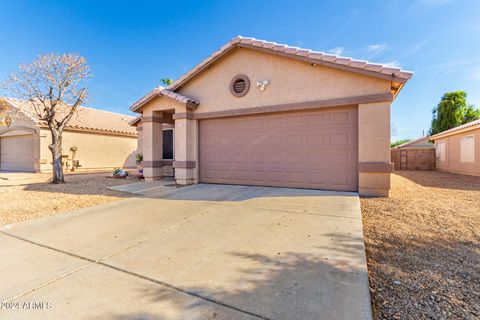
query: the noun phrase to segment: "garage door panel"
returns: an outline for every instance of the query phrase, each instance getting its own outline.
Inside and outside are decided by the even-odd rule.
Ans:
[[[319,125],[325,125],[325,114],[321,112],[312,112],[307,118],[307,126],[313,126],[315,127]]]
[[[286,119],[286,127],[290,129],[291,128],[299,127],[303,127],[305,124],[305,118],[307,118],[303,115],[289,115],[285,117]]]
[[[316,133],[314,132],[307,135],[307,145],[313,147],[325,145],[328,140],[326,138],[326,134],[320,133]]]
[[[351,118],[350,113],[347,111],[339,111],[337,112],[331,112],[330,115],[330,123],[335,125],[344,124],[351,124],[352,119]]]
[[[200,181],[204,182],[314,188],[352,191],[357,190],[358,175],[357,170],[358,159],[357,126],[357,108],[343,108],[338,110],[334,109],[284,113],[226,118],[200,120]],[[217,141],[221,134],[221,144]]]
[[[258,119],[252,119],[249,123],[249,125],[250,129],[263,129],[264,127],[264,122],[266,122],[262,119],[256,118]]]
[[[332,133],[330,136],[330,145],[334,146],[338,145],[347,146],[351,144],[351,139],[352,141],[351,134],[347,132],[342,132],[340,133]]]
[[[353,163],[352,163],[350,154],[347,152],[343,152],[345,153],[330,153],[329,156],[329,167],[335,170],[336,169],[352,168]]]

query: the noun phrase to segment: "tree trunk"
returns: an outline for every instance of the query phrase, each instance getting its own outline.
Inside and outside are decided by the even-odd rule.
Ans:
[[[59,129],[50,128],[52,137],[52,144],[49,145],[49,148],[52,152],[53,174],[52,184],[56,184],[65,183],[63,172],[62,161],[62,133]]]

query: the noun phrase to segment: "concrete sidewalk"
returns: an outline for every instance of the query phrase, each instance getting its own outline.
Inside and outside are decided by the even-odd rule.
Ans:
[[[0,300],[10,302],[9,308],[0,308],[0,318],[17,319],[253,319],[371,319],[371,312],[359,201],[357,194],[292,189],[236,186],[196,185],[191,187],[150,189],[144,192],[145,197],[128,199],[57,216],[0,228],[0,274],[4,275],[0,289]],[[27,302],[45,303],[35,310],[15,307]]]

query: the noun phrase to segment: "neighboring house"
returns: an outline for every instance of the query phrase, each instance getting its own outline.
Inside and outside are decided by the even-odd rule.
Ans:
[[[131,106],[131,110],[143,114],[135,123],[139,129],[141,147],[144,157],[144,174],[147,180],[157,179],[169,173],[173,164],[177,184],[189,184],[198,182],[358,191],[364,195],[387,196],[390,186],[390,174],[393,168],[390,158],[390,105],[413,73],[393,67],[244,37],[236,37],[166,88],[157,87]],[[164,124],[174,125],[174,162],[163,159]]]
[[[424,136],[397,146],[391,149],[391,157],[395,170],[412,170],[435,171],[435,147],[428,136]]]
[[[135,117],[79,106],[77,111],[67,125],[63,133],[63,143],[64,167],[65,171],[70,170],[75,164],[75,171],[97,171],[109,170],[116,167],[135,167],[135,156],[137,144],[136,130],[127,123]],[[33,172],[45,172],[52,171],[52,154],[48,147],[51,142],[51,133],[45,122],[39,121],[31,102],[10,98],[3,98],[10,107],[9,115],[11,119],[8,126],[0,126],[0,170],[7,170]],[[58,112],[64,112],[67,107],[63,107]]]
[[[476,120],[468,123],[437,134],[429,138],[434,141],[436,149],[436,167],[438,171],[443,171],[463,174],[480,176],[480,120]]]
[[[434,144],[430,141],[430,137],[428,136],[424,136],[419,138],[406,142],[395,147],[392,149],[412,148],[434,148]]]

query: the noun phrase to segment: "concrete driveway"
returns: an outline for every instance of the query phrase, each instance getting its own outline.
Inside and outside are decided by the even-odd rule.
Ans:
[[[2,227],[0,231],[0,301],[5,301],[0,307],[0,318],[17,319],[322,319],[371,319],[371,313],[359,200],[357,194],[308,190],[202,184],[181,188],[167,187],[145,189],[143,196],[33,221]]]

